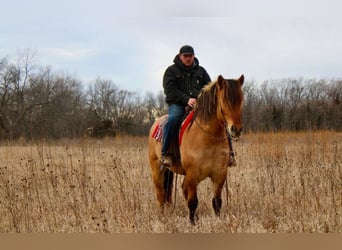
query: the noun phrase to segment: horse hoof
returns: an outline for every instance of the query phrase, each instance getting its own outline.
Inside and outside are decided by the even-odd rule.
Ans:
[[[191,225],[195,226],[196,225],[195,221],[195,217],[191,218],[190,217],[190,221]]]

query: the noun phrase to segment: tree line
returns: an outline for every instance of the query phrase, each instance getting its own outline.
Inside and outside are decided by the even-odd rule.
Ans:
[[[288,79],[270,80],[266,81],[258,87],[253,83],[246,84],[244,91],[245,96],[244,113],[244,120],[247,131],[251,131],[255,132],[262,131],[289,131],[312,130],[331,130],[342,131],[342,79],[322,79],[286,78]]]
[[[82,81],[67,73],[56,72],[49,66],[37,65],[35,62],[36,54],[28,51],[11,61],[7,57],[0,59],[0,139],[15,139],[20,138],[33,139],[50,138],[54,139],[67,138],[76,138],[88,135],[93,136],[113,136],[117,134],[147,135],[150,127],[156,118],[167,112],[167,106],[162,92],[156,93],[148,92],[143,95],[122,89],[111,80],[103,79],[99,77],[86,86]],[[244,84],[245,101],[244,106],[244,126],[246,132],[321,129],[342,130],[342,112],[341,103],[342,79],[308,79],[298,78],[296,79],[284,79],[264,81],[261,85],[251,81]]]

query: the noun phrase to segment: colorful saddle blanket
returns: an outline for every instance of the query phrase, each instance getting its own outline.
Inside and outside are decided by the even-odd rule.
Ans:
[[[160,142],[162,141],[164,127],[167,122],[167,120],[168,116],[165,116],[164,118],[160,120],[153,132],[152,135],[153,138]],[[191,111],[186,117],[184,121],[182,123],[179,131],[179,135],[178,142],[180,146],[182,139],[185,130],[188,126],[192,120],[194,115],[194,111]]]
[[[161,118],[159,122],[156,126],[152,134],[152,137],[158,141],[161,142],[163,137],[163,133],[164,127],[167,122],[168,118],[168,116],[165,116]]]

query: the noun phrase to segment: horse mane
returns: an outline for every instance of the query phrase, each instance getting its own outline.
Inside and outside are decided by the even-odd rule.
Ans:
[[[217,105],[217,96],[216,96],[218,85],[216,82],[211,82],[202,89],[197,99],[197,103],[196,114],[199,118],[205,122],[208,122],[211,116],[216,113]],[[225,79],[223,84],[224,98],[224,102],[231,110],[241,105],[243,98],[242,92],[237,80],[233,79]]]

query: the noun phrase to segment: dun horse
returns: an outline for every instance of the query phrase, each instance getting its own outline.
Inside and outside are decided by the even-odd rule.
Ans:
[[[188,204],[190,222],[195,225],[195,212],[198,205],[197,191],[197,187],[200,182],[209,176],[213,183],[214,195],[212,201],[212,205],[216,215],[219,217],[222,203],[221,193],[227,176],[227,166],[229,158],[229,149],[227,145],[227,131],[233,139],[237,139],[240,135],[242,128],[242,114],[243,96],[242,87],[244,80],[243,74],[237,79],[225,79],[220,75],[216,81],[209,84],[203,88],[198,98],[191,122],[183,132],[181,143],[179,146],[178,157],[173,158],[172,165],[167,169],[160,169],[161,153],[161,142],[157,140],[152,136],[161,122],[166,120],[167,116],[160,117],[152,126],[150,130],[149,141],[149,159],[153,180],[156,190],[157,198],[161,207],[166,203],[172,203],[173,172],[185,175],[182,186],[184,196]]]

